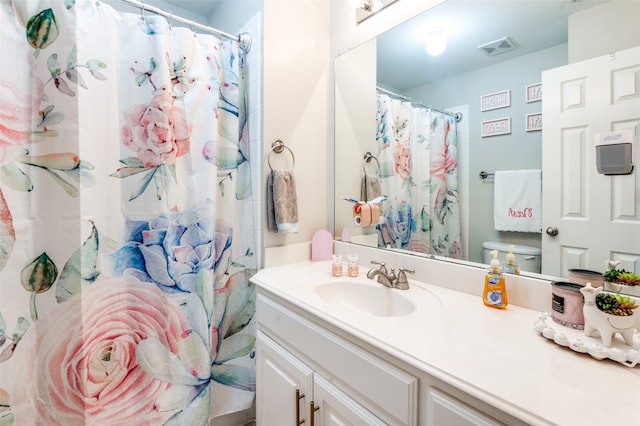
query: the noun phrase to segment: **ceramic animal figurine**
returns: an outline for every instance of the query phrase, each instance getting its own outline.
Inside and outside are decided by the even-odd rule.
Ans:
[[[620,261],[605,260],[605,266],[607,269],[608,270],[612,270],[617,268],[617,266],[622,262]]]
[[[580,291],[584,297],[583,313],[585,322],[584,329],[585,335],[591,337],[594,331],[598,331],[604,346],[611,347],[612,338],[615,333],[619,333],[626,344],[632,346],[636,315],[624,316],[618,316],[605,313],[598,308],[595,301],[596,295],[602,291],[602,287],[592,287],[591,283],[587,283]]]

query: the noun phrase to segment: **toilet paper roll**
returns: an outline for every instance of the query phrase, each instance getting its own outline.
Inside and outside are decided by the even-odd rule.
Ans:
[[[376,225],[380,223],[380,206],[377,204],[373,204],[375,205],[371,205],[371,225]]]
[[[372,212],[371,205],[367,204],[365,204],[361,206],[361,217],[362,219],[361,226],[367,226],[371,225],[372,221]]]

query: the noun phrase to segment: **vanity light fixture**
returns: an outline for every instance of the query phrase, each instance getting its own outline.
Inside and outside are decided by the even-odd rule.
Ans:
[[[365,11],[369,12],[372,11],[373,7],[373,1],[371,0],[363,0],[358,3],[360,3],[359,7]]]
[[[397,0],[356,0],[356,23],[359,23],[376,13]]]
[[[427,53],[431,56],[438,56],[442,54],[445,50],[447,46],[447,40],[442,29],[436,29],[428,32],[425,42],[425,49]]]

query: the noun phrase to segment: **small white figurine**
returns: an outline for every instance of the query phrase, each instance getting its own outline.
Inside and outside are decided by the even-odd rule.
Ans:
[[[605,266],[607,269],[608,270],[613,270],[617,268],[617,266],[622,262],[620,261],[605,260]]]
[[[635,322],[635,315],[623,316],[619,316],[608,314],[600,310],[596,305],[596,295],[602,291],[602,287],[592,287],[591,283],[587,283],[580,291],[584,296],[584,300],[583,313],[585,322],[584,329],[585,335],[591,337],[594,331],[598,331],[604,346],[611,347],[612,338],[615,333],[619,333],[626,344],[632,346]]]

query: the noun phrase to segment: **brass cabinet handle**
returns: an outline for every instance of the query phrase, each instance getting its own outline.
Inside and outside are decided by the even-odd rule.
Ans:
[[[318,405],[317,407],[313,401],[311,401],[310,404],[310,426],[314,426],[315,414],[315,412],[319,410],[320,408]]]
[[[305,419],[300,420],[300,406],[299,404],[300,400],[304,398],[306,396],[302,393],[301,393],[299,389],[296,389],[296,401],[295,405],[296,419],[296,426],[298,426],[302,425],[305,421]]]

